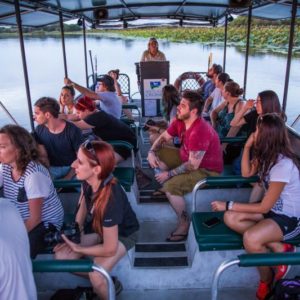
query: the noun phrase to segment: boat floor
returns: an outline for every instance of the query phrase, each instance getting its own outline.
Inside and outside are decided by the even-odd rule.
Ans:
[[[172,299],[181,300],[187,300],[191,299],[200,300],[206,300],[211,298],[211,294],[210,290],[206,289],[175,289],[173,290],[125,290],[120,293],[116,298],[118,300],[134,300],[138,299],[149,300],[174,300]],[[220,289],[218,296],[218,300],[224,300],[241,299],[241,294],[243,300],[251,300],[255,299],[255,291],[252,289],[248,289],[232,288],[230,289]],[[43,292],[38,295],[38,300],[49,300],[51,296],[55,292]]]

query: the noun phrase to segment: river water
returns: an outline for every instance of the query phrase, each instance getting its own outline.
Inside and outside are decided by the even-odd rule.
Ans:
[[[49,96],[57,98],[63,85],[64,74],[61,42],[60,38],[47,37],[45,38],[25,38],[25,45],[32,103],[42,96]],[[1,69],[0,76],[0,99],[19,123],[29,129],[30,127],[21,57],[18,38],[0,39],[0,65]],[[131,79],[131,93],[137,92],[137,87],[134,63],[140,60],[141,55],[147,44],[147,39],[130,39],[99,37],[87,37],[87,49],[92,51],[93,60],[97,55],[97,74],[105,73],[111,69],[119,68],[123,73],[127,73]],[[223,46],[215,46],[203,45],[196,43],[177,43],[165,41],[160,41],[160,48],[165,54],[170,63],[170,80],[171,84],[182,73],[186,71],[207,71],[208,56],[211,51],[213,55],[213,62],[223,64]],[[286,66],[286,55],[251,53],[249,59],[246,98],[255,98],[258,92],[267,89],[274,89],[282,100]],[[68,75],[74,81],[85,86],[85,77],[83,43],[82,37],[66,37],[66,44]],[[300,112],[300,58],[294,58],[292,61],[289,86],[287,112],[289,124]],[[245,53],[237,48],[232,46],[227,48],[227,56],[226,71],[234,80],[243,86]],[[10,121],[0,108],[0,126]],[[88,59],[89,73],[91,73],[90,61]]]

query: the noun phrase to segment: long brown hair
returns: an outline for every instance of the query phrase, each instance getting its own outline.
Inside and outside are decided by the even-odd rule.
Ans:
[[[6,134],[9,138],[14,146],[18,149],[18,156],[16,160],[17,169],[24,173],[28,164],[32,161],[39,161],[39,154],[36,142],[30,133],[24,128],[20,126],[16,125],[6,125],[0,129],[0,134]]]
[[[268,174],[270,170],[276,163],[280,154],[291,159],[300,171],[300,165],[294,152],[292,149],[290,141],[286,127],[281,115],[274,113],[269,113],[258,117],[257,125],[257,135],[254,147],[254,159],[257,160],[258,166],[258,172],[262,181]]]
[[[103,185],[104,181],[111,175],[115,167],[115,160],[114,151],[111,145],[105,142],[101,141],[92,141],[90,143],[93,149],[88,150],[84,143],[81,147],[81,149],[85,155],[89,158],[91,166],[101,165],[101,172],[98,177],[99,181],[101,181],[101,185]],[[102,226],[103,222],[103,217],[108,203],[110,199],[111,192],[112,186],[116,183],[116,179],[112,178],[111,180],[106,183],[103,187],[99,189],[98,193],[95,197],[93,201],[94,208],[93,213],[93,223],[92,221],[93,228],[99,235],[103,236],[103,230]]]

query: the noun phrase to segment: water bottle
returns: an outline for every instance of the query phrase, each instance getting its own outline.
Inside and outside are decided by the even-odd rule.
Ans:
[[[154,174],[156,175],[160,173],[161,173],[161,172],[160,168],[156,167],[155,169],[154,167]]]

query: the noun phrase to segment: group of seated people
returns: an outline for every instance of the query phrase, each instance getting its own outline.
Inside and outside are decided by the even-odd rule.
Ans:
[[[155,169],[155,178],[162,186],[161,191],[165,193],[178,218],[177,227],[167,236],[167,241],[176,242],[186,240],[189,228],[189,220],[184,195],[191,192],[198,181],[209,176],[219,176],[223,170],[223,164],[234,163],[236,159],[239,164],[238,168],[244,177],[248,177],[258,174],[260,182],[254,185],[253,192],[257,189],[262,190],[261,197],[254,203],[244,204],[231,201],[212,201],[212,207],[213,211],[226,211],[224,221],[230,228],[244,236],[244,246],[247,252],[252,253],[281,252],[294,252],[296,248],[284,241],[299,236],[300,232],[300,205],[297,201],[300,196],[300,163],[291,146],[287,130],[285,126],[286,117],[281,108],[277,94],[273,91],[266,90],[259,93],[256,100],[251,99],[247,101],[241,98],[244,90],[226,74],[222,72],[222,67],[214,64],[207,73],[211,79],[211,83],[206,82],[202,88],[202,95],[197,91],[183,90],[180,102],[177,106],[177,116],[160,135],[151,140],[152,145],[148,153],[148,161],[151,167]],[[282,265],[275,268],[265,267],[259,267],[260,281],[256,295],[259,300],[265,299],[271,289],[274,282],[286,276],[290,266]],[[221,138],[242,135],[248,138],[244,146],[236,144],[220,143]],[[150,131],[161,133],[155,126],[147,125]],[[176,148],[173,142],[174,138],[180,141]],[[163,99],[166,95],[164,90]],[[202,98],[205,93],[206,99]]]
[[[112,174],[116,165],[130,156],[130,152],[126,149],[111,146],[106,140],[124,140],[136,147],[136,136],[129,126],[120,120],[122,105],[120,87],[117,82],[118,72],[112,70],[109,75],[100,77],[95,91],[83,87],[66,77],[59,101],[49,97],[42,97],[34,103],[34,118],[37,125],[33,134],[16,125],[6,125],[0,129],[0,185],[3,189],[3,197],[10,199],[22,218],[28,234],[31,258],[35,258],[46,246],[44,237],[50,229],[60,231],[64,216],[63,208],[52,180],[76,178],[82,182],[76,218],[81,234],[81,241],[79,245],[62,234],[64,242],[54,247],[56,259],[78,259],[84,256],[90,256],[108,271],[136,244],[139,223],[124,191]],[[244,246],[249,253],[280,252],[294,251],[294,247],[282,241],[298,236],[300,206],[296,201],[300,196],[300,165],[291,147],[285,124],[285,115],[275,92],[268,90],[259,93],[256,100],[244,101],[241,97],[244,90],[215,64],[208,70],[209,80],[202,84],[202,92],[187,90],[181,93],[172,85],[166,85],[163,89],[163,108],[164,122],[148,125],[150,134],[151,146],[148,156],[149,165],[156,170],[155,178],[162,186],[161,191],[165,193],[178,218],[178,225],[167,237],[167,242],[180,242],[187,238],[190,223],[184,196],[192,191],[198,181],[209,176],[218,176],[222,173],[224,165],[238,161],[241,174],[246,177],[258,174],[260,179],[257,189],[264,186],[265,191],[259,202],[246,204],[236,203],[232,201],[212,201],[212,210],[225,212],[225,223],[234,230],[244,235]],[[279,266],[274,273],[271,268],[259,267],[261,280],[257,294],[258,299],[264,299],[274,281],[284,277],[288,266]],[[107,286],[104,277],[94,272],[87,274],[97,295],[107,300]],[[234,144],[221,144],[220,139],[233,136],[245,134],[248,138],[244,147]],[[75,87],[83,95],[75,102]]]
[[[16,125],[6,125],[0,129],[0,186],[2,190],[2,196],[13,204],[22,218],[28,235],[30,252],[30,257],[34,258],[46,248],[47,244],[45,237],[49,232],[61,231],[65,213],[53,183],[53,179],[71,179],[75,178],[83,182],[81,190],[76,218],[81,234],[81,244],[76,244],[63,235],[65,243],[57,245],[54,249],[56,259],[78,258],[82,256],[93,256],[95,262],[101,264],[108,272],[126,252],[135,245],[139,225],[136,216],[129,203],[126,193],[114,177],[112,173],[119,161],[126,160],[131,154],[130,150],[117,146],[113,147],[104,141],[119,140],[128,142],[136,149],[137,142],[135,134],[131,128],[120,120],[121,114],[121,103],[114,89],[115,82],[112,76],[104,75],[98,79],[99,85],[95,92],[84,88],[72,82],[67,77],[58,102],[52,97],[43,97],[34,102],[34,119],[37,125],[32,135],[23,127]],[[92,271],[89,276],[94,288],[95,293],[103,299],[107,299],[107,288],[105,279]],[[74,87],[83,94],[75,103],[74,99]],[[90,130],[85,137],[83,130]]]

